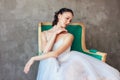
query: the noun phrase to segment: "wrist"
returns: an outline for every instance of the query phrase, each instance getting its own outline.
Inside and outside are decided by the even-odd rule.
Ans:
[[[35,58],[33,57],[30,59],[33,61],[35,61]]]

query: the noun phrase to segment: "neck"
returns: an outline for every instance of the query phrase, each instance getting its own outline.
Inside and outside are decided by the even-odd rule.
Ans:
[[[58,24],[53,26],[53,29],[62,28],[61,24],[60,26],[59,24],[58,22]]]

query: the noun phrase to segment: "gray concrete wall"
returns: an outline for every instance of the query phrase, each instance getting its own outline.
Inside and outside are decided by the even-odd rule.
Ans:
[[[104,52],[108,53],[107,59],[107,63],[112,66],[120,70],[120,41],[120,12],[120,0],[69,0],[0,0],[0,80],[35,80],[36,74],[37,74],[37,70],[38,62],[35,63],[31,68],[30,72],[26,76],[23,72],[23,69],[25,64],[28,59],[34,55],[36,55],[37,49],[37,26],[38,22],[43,21],[41,22],[48,21],[52,21],[53,19],[54,12],[59,9],[63,7],[71,8],[74,12],[75,16],[73,20],[73,22],[84,22],[86,26],[86,42],[88,49],[94,48]]]

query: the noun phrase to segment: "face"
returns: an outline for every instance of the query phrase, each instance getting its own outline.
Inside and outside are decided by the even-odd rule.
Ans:
[[[63,14],[59,14],[58,17],[58,23],[61,27],[65,28],[72,20],[73,16],[71,12],[64,12]]]

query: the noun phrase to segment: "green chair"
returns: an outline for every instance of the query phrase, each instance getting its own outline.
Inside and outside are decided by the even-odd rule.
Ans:
[[[91,56],[100,60],[104,62],[106,61],[106,59],[107,53],[104,53],[94,49],[89,50],[86,48],[85,39],[85,25],[84,27],[83,23],[73,23],[69,24],[66,28],[68,31],[68,32],[74,35],[74,39],[72,44],[71,49],[72,50],[78,51]],[[41,31],[47,30],[51,28],[52,27],[52,23],[48,22],[42,22],[44,23],[39,23],[38,32],[38,50],[40,54],[41,52]]]

